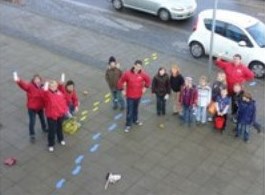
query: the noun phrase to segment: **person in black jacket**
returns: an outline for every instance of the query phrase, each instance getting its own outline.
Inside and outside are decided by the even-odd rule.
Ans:
[[[241,99],[242,99],[244,92],[243,88],[241,84],[237,83],[238,84],[235,84],[233,88],[232,99],[232,108],[231,106],[232,114],[233,119],[232,117],[232,119],[235,124],[237,121],[236,116],[238,108],[238,104]]]
[[[180,70],[178,66],[177,65],[173,65],[171,69],[170,81],[170,85],[173,92],[173,113],[174,115],[179,114],[182,112],[182,108],[180,103],[179,102],[179,98],[181,89],[184,84],[184,79],[182,75],[180,74]]]
[[[164,116],[166,113],[166,101],[168,98],[171,90],[170,87],[170,83],[168,74],[166,73],[166,69],[162,67],[161,66],[158,70],[158,73],[153,77],[152,84],[152,93],[156,94],[157,104],[156,103],[157,115],[160,116]]]

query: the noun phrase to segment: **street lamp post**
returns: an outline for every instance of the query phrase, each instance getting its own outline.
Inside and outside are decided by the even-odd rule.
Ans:
[[[211,81],[212,68],[213,64],[213,54],[214,38],[214,32],[216,24],[216,14],[218,2],[218,0],[215,0],[214,5],[212,20],[212,27],[211,31],[210,44],[209,61],[208,62],[208,77]]]

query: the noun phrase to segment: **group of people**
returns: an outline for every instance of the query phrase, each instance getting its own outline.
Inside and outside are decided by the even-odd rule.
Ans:
[[[52,80],[44,82],[40,75],[34,75],[31,81],[28,82],[23,80],[18,76],[17,72],[13,72],[13,78],[14,80],[20,88],[26,92],[27,96],[27,105],[29,120],[29,134],[31,142],[35,142],[35,128],[36,116],[38,115],[41,123],[41,127],[43,132],[49,134],[47,135],[48,143],[48,150],[53,153],[54,149],[55,141],[55,136],[57,136],[57,140],[61,145],[65,146],[64,135],[62,129],[63,122],[66,118],[71,117],[74,113],[78,111],[79,103],[78,97],[75,89],[75,85],[73,81],[69,79],[65,84],[65,76],[63,73],[61,76],[61,81]]]
[[[165,67],[160,67],[152,79],[142,68],[142,61],[136,60],[131,69],[123,73],[120,68],[120,65],[112,55],[109,59],[108,67],[106,71],[105,77],[113,96],[113,109],[117,109],[119,106],[122,111],[125,107],[125,102],[123,96],[126,98],[126,122],[124,131],[129,133],[133,124],[138,125],[144,124],[138,118],[138,109],[141,98],[148,88],[151,87],[151,91],[156,97],[156,115],[162,117],[166,115],[166,103],[170,96],[172,96],[173,108],[173,115],[179,115],[183,123],[189,126],[193,125],[194,117],[197,125],[203,125],[210,121],[213,121],[213,126],[221,132],[226,129],[227,118],[230,108],[233,121],[236,123],[235,134],[236,137],[243,136],[244,141],[248,142],[250,127],[255,123],[256,107],[255,102],[252,96],[249,92],[245,91],[243,86],[246,81],[250,81],[255,78],[253,72],[241,63],[241,56],[236,53],[232,62],[223,61],[220,55],[215,62],[218,67],[223,70],[218,72],[216,80],[210,86],[206,76],[201,76],[197,86],[191,76],[183,77],[178,66],[174,64],[171,68],[170,73],[167,72]]]
[[[183,123],[192,126],[194,117],[197,125],[203,125],[212,120],[215,127],[221,131],[225,130],[227,118],[230,106],[232,118],[235,124],[236,122],[235,135],[237,137],[243,136],[244,141],[248,142],[249,138],[250,127],[255,123],[256,107],[252,95],[243,88],[244,83],[253,79],[254,75],[248,68],[241,63],[241,55],[235,54],[233,62],[225,62],[219,56],[215,62],[222,71],[218,72],[216,80],[210,86],[206,76],[201,76],[199,80],[199,84],[195,85],[193,78],[189,76],[183,77],[178,66],[174,64],[168,74],[165,67],[160,67],[152,79],[143,69],[141,60],[136,60],[131,69],[125,72],[120,69],[120,65],[112,55],[109,59],[105,77],[106,81],[112,93],[113,109],[126,110],[126,115],[125,132],[129,132],[134,124],[140,126],[144,124],[138,119],[138,111],[141,98],[150,86],[151,88],[151,93],[156,96],[156,112],[157,116],[162,117],[166,115],[166,103],[170,96],[172,97],[172,103],[173,115],[179,115]],[[29,134],[31,142],[35,142],[35,126],[36,116],[38,115],[40,120],[42,131],[47,134],[48,143],[48,151],[54,152],[55,138],[57,135],[57,140],[61,145],[65,145],[64,136],[62,128],[63,121],[78,112],[79,102],[74,81],[68,80],[65,84],[65,75],[62,73],[60,81],[52,80],[48,81],[44,81],[40,75],[34,75],[30,82],[24,81],[14,71],[13,78],[18,86],[26,92],[27,96],[27,105],[29,120]],[[127,99],[125,104],[124,96]]]

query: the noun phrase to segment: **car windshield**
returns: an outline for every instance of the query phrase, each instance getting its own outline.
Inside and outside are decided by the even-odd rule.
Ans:
[[[265,25],[261,22],[256,23],[255,25],[251,26],[246,29],[248,32],[253,38],[260,47],[265,48]]]

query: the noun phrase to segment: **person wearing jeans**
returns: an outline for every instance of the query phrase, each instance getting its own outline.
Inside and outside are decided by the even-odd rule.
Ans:
[[[125,104],[124,98],[122,97],[121,90],[119,90],[117,84],[122,75],[122,71],[120,70],[120,66],[117,62],[115,58],[115,57],[112,56],[109,58],[108,67],[105,73],[105,79],[110,89],[112,96],[113,105],[113,109],[116,110],[120,105],[120,111],[124,110]]]
[[[164,116],[166,113],[166,98],[167,100],[170,93],[170,82],[168,74],[166,72],[165,68],[161,67],[158,70],[157,74],[154,77],[152,81],[152,93],[156,94],[157,106],[156,104],[157,114],[159,116]]]
[[[29,130],[30,140],[31,142],[35,142],[35,131],[36,115],[38,115],[41,123],[41,127],[43,132],[47,132],[47,128],[45,118],[43,113],[44,105],[43,96],[42,81],[41,76],[37,74],[33,76],[31,82],[27,82],[19,78],[17,72],[13,72],[13,78],[14,80],[20,88],[26,92],[27,96],[27,104],[29,120]]]
[[[138,120],[138,109],[141,97],[145,93],[146,89],[150,86],[150,78],[142,69],[142,61],[138,60],[136,60],[132,68],[128,71],[124,73],[121,77],[118,82],[118,89],[121,90],[126,97],[127,101],[126,123],[125,132],[129,132],[133,123],[137,125],[143,125],[141,124],[143,123]]]

